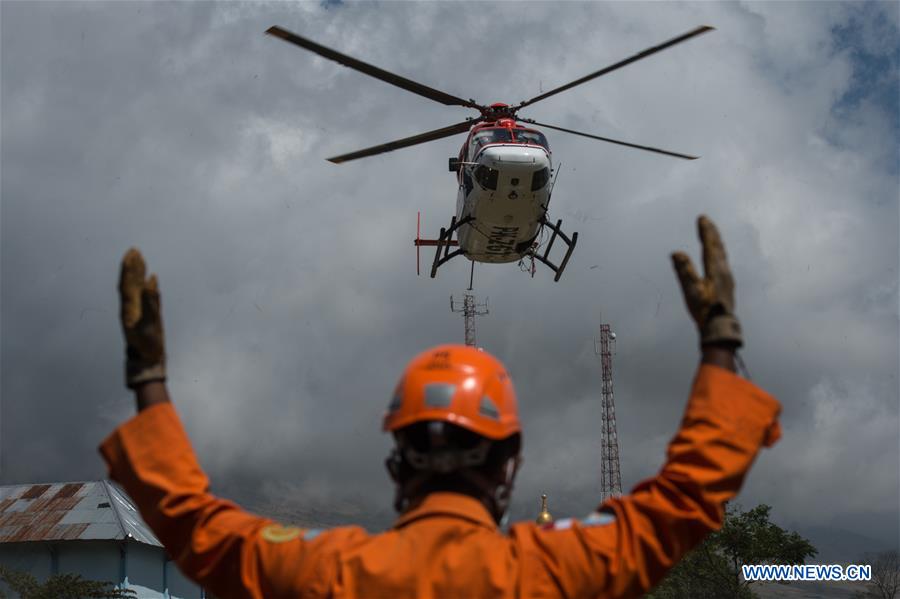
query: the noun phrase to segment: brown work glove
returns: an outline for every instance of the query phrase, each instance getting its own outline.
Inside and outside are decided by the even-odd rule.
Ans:
[[[699,327],[701,346],[717,345],[735,348],[741,347],[743,342],[740,324],[735,315],[734,282],[728,264],[725,249],[717,229],[711,220],[702,214],[698,219],[698,230],[702,248],[705,276],[702,280],[695,270],[689,257],[683,252],[672,253],[672,261],[681,284],[684,297],[689,311]]]
[[[119,283],[121,309],[120,315],[126,343],[126,385],[132,389],[143,383],[154,381],[164,381],[166,377],[165,362],[164,337],[160,309],[160,298],[155,274],[145,281],[145,264],[141,254],[136,248],[130,248],[123,258]]]

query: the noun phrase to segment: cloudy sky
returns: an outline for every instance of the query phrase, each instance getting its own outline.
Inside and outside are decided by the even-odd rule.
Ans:
[[[449,310],[450,294],[460,298],[467,285],[468,263],[449,264],[435,279],[416,276],[413,245],[417,210],[431,234],[450,220],[457,191],[445,160],[457,153],[462,136],[338,166],[323,158],[461,121],[470,111],[435,104],[262,34],[276,24],[443,91],[482,102],[519,102],[706,23],[715,31],[522,111],[537,121],[703,156],[691,163],[547,130],[560,174],[550,210],[580,242],[560,283],[540,267],[533,280],[514,264],[476,266],[475,293],[492,311],[477,321],[478,342],[506,362],[518,387],[525,431],[525,460],[513,506],[515,517],[534,517],[543,491],[557,515],[589,512],[599,495],[600,369],[593,342],[601,322],[611,323],[619,338],[614,373],[623,481],[627,487],[655,473],[678,422],[698,358],[696,339],[667,256],[678,248],[699,255],[693,220],[707,212],[723,231],[737,283],[738,312],[746,332],[745,358],[753,379],[783,402],[784,439],[760,457],[738,499],[743,505],[772,504],[775,519],[825,544],[878,548],[898,544],[898,464],[898,150],[898,5],[885,3],[351,3],[1,3],[2,24],[2,391],[0,483],[95,479],[106,474],[95,446],[135,409],[122,381],[122,345],[115,289],[120,257],[131,244],[139,247],[160,279],[169,354],[170,391],[217,490],[255,505],[306,510],[325,522],[361,522],[375,530],[390,525],[392,491],[381,462],[391,443],[380,431],[380,418],[405,361],[431,344],[463,341],[463,319]]]

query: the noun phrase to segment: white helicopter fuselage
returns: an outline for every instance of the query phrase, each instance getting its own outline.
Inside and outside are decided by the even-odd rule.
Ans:
[[[475,261],[497,263],[513,262],[521,259],[532,246],[539,232],[550,199],[552,166],[550,152],[542,146],[517,143],[497,143],[483,146],[466,161],[460,163],[458,200],[456,213],[457,223],[469,217],[474,219],[470,223],[461,225],[458,232],[459,246],[467,257]]]

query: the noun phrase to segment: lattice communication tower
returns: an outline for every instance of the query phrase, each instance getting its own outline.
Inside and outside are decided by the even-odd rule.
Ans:
[[[599,342],[595,341],[595,353],[600,356],[602,369],[602,404],[601,479],[601,496],[602,500],[622,494],[619,456],[613,388],[612,365],[612,356],[615,351],[616,334],[612,332],[609,324],[601,324]]]
[[[479,316],[488,314],[487,301],[480,304],[476,303],[474,295],[466,293],[461,307],[457,308],[457,304],[455,304],[451,295],[451,311],[456,312],[462,312],[464,316],[465,328],[465,345],[476,347],[475,320],[475,316]]]

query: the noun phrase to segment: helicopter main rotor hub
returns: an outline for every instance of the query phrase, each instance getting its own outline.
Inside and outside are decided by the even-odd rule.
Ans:
[[[513,107],[502,103],[496,103],[482,108],[481,109],[481,114],[483,119],[489,121],[494,121],[502,119],[516,119],[517,107]]]

